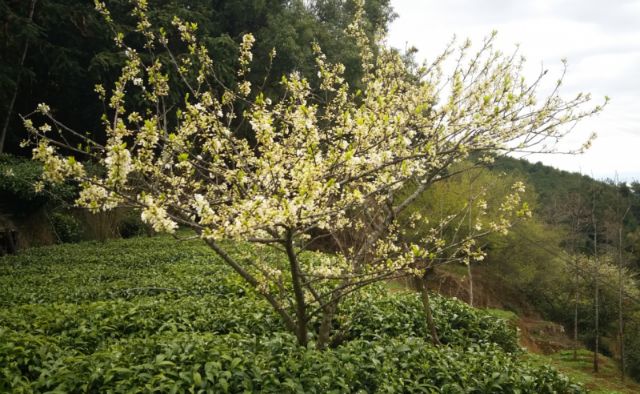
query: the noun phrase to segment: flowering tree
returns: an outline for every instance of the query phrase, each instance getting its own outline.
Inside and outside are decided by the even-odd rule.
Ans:
[[[109,95],[102,85],[95,88],[109,109],[104,117],[107,139],[103,142],[91,140],[57,122],[45,104],[36,111],[47,119],[37,126],[30,116],[25,123],[32,136],[33,157],[44,164],[43,182],[60,182],[70,178],[82,184],[77,204],[96,212],[122,206],[140,208],[142,219],[159,232],[174,233],[179,226],[191,227],[224,261],[266,298],[301,345],[308,344],[312,320],[320,322],[315,344],[322,348],[340,336],[331,326],[342,298],[366,284],[410,274],[419,276],[447,246],[434,233],[426,234],[424,239],[411,243],[403,242],[397,216],[430,185],[451,175],[451,166],[471,157],[479,163],[490,161],[495,155],[518,151],[548,150],[540,144],[563,137],[575,122],[601,109],[580,109],[589,99],[588,94],[564,101],[556,90],[540,101],[535,92],[543,74],[530,85],[520,75],[523,62],[493,49],[493,36],[471,57],[468,43],[458,49],[449,48],[432,63],[414,70],[407,67],[398,53],[383,46],[374,54],[362,29],[362,3],[349,31],[360,47],[363,73],[362,90],[353,91],[343,80],[344,66],[329,63],[319,47],[314,45],[319,89],[311,89],[311,81],[296,73],[282,77],[283,97],[267,97],[245,79],[251,67],[253,35],[244,35],[240,48],[236,86],[224,86],[214,73],[214,61],[196,38],[197,25],[174,18],[173,25],[188,53],[167,59],[155,56],[156,49],[169,50],[169,32],[153,28],[147,16],[147,0],[134,0],[134,14],[138,19],[137,32],[146,42],[144,55],[127,45],[122,34],[116,32],[116,42],[126,54],[127,63]],[[282,265],[232,257],[219,242],[228,239],[268,245],[280,250],[286,263]],[[518,184],[500,209],[500,217],[490,223],[478,222],[477,232],[506,230],[514,216],[523,215]],[[338,236],[348,231],[360,234],[334,254],[314,255],[303,253],[315,237]],[[169,93],[168,69],[175,68],[186,93],[180,108],[166,108],[164,99]],[[477,255],[468,239],[454,245],[462,254]],[[455,54],[455,69],[450,77],[443,77],[443,64]],[[239,138],[237,129],[249,124],[255,139]],[[105,170],[98,175],[86,172],[85,163],[96,162]],[[104,4],[98,1],[96,6],[110,24],[112,18]],[[409,195],[396,193],[411,181],[417,186]],[[133,91],[139,98],[135,106],[126,99]]]

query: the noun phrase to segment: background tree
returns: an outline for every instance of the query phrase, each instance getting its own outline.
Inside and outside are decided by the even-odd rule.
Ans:
[[[0,0],[0,123],[3,131],[0,137],[0,152],[28,153],[19,149],[19,143],[26,135],[19,116],[31,112],[39,102],[49,103],[58,119],[74,129],[91,134],[92,138],[102,141],[106,139],[100,118],[105,109],[96,98],[93,89],[96,82],[110,87],[117,79],[126,58],[121,48],[113,43],[111,29],[105,25],[91,3],[72,0],[43,0],[31,1]],[[153,24],[170,25],[173,15],[197,23],[200,39],[216,61],[213,65],[218,79],[229,86],[235,83],[239,41],[244,33],[253,32],[257,37],[253,50],[255,61],[248,79],[267,93],[281,94],[280,77],[295,70],[314,77],[314,57],[310,42],[317,41],[324,49],[329,60],[346,64],[345,80],[356,87],[362,73],[355,43],[347,38],[344,29],[352,20],[355,7],[355,1],[290,1],[284,0],[190,1],[188,6],[178,0],[150,0],[148,17]],[[144,42],[135,31],[137,19],[129,14],[133,6],[126,0],[110,0],[109,4],[115,26],[130,46],[145,56]],[[377,32],[384,32],[394,16],[388,0],[367,2],[363,28],[371,38]],[[166,70],[171,74],[169,96],[164,98],[166,107],[175,109],[186,92],[173,70]],[[173,35],[169,48],[176,53],[182,53],[186,48]],[[125,93],[130,104],[140,101],[130,89]],[[270,63],[270,53],[275,46],[279,55]],[[161,48],[156,48],[156,56],[170,56]],[[310,83],[317,89],[318,78],[311,78]],[[242,132],[250,134],[250,128],[242,128]]]
[[[23,38],[22,46],[15,70],[1,70],[3,76],[0,80],[9,94],[8,102],[6,105],[6,114],[0,130],[0,153],[4,152],[4,146],[10,119],[12,114],[22,78],[23,68],[29,48],[31,38],[27,34]],[[37,0],[31,0],[28,10],[28,15],[26,19],[23,23],[27,29],[31,28]],[[3,13],[8,11],[4,6],[2,9]],[[16,46],[15,41],[11,46]],[[8,97],[3,97],[4,101]],[[5,29],[9,27],[5,25]],[[9,42],[5,45],[9,46]]]

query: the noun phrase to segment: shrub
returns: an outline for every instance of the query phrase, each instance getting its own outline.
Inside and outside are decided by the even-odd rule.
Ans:
[[[55,212],[50,215],[50,219],[55,233],[61,243],[80,242],[82,235],[82,230],[79,222],[72,214],[61,212]]]
[[[139,212],[132,210],[124,213],[118,224],[118,229],[119,235],[123,238],[131,238],[137,236],[141,236],[150,233],[150,230],[148,226],[142,222]]]
[[[31,249],[16,256],[0,257],[0,323],[0,392],[263,392],[267,393],[420,392],[529,392],[533,393],[582,392],[580,388],[552,369],[533,367],[519,360],[513,329],[503,322],[454,300],[433,296],[434,315],[446,346],[433,348],[425,334],[418,297],[411,293],[388,293],[383,286],[373,286],[350,296],[339,314],[340,328],[347,331],[343,345],[323,351],[297,345],[292,335],[284,332],[278,315],[269,308],[264,299],[198,242],[172,243],[165,237],[147,237],[103,243],[89,242]],[[235,254],[249,257],[260,252],[263,258],[274,258],[271,253],[242,244],[228,245]]]
[[[155,335],[122,341],[89,355],[82,355],[38,337],[1,329],[0,334],[0,389],[9,391],[18,389],[41,391],[129,391],[182,392],[195,391],[212,392],[321,393],[330,392],[427,392],[578,393],[584,390],[548,367],[532,367],[490,345],[474,346],[467,348],[448,347],[434,348],[420,338],[389,338],[377,341],[355,340],[334,350],[321,351],[296,346],[288,333],[278,333],[268,338],[246,337],[237,335],[191,334]]]
[[[0,154],[0,210],[8,213],[33,212],[47,203],[53,201],[59,202],[72,200],[76,190],[73,185],[66,183],[62,183],[54,186],[50,186],[45,189],[46,193],[35,193],[34,184],[39,180],[42,173],[42,165],[33,161],[18,157],[6,154]]]
[[[347,338],[360,338],[371,340],[387,337],[412,336],[424,338],[430,338],[425,322],[421,301],[417,293],[395,293],[389,294],[379,288],[374,291],[363,292],[360,296],[347,304],[346,310],[348,315],[343,317],[349,326]],[[503,320],[494,318],[488,313],[472,308],[460,301],[436,295],[432,295],[432,300],[434,317],[441,343],[468,346],[475,344],[495,343],[506,352],[515,353],[519,351],[516,329]]]

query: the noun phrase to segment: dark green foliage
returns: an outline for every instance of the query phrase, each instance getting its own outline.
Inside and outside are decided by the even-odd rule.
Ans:
[[[147,225],[143,223],[140,216],[140,212],[136,210],[131,210],[126,213],[123,218],[119,221],[118,228],[118,232],[122,238],[128,238],[145,235],[151,231]]]
[[[44,205],[47,201],[46,195],[36,193],[33,184],[41,174],[41,168],[39,164],[30,161],[18,159],[8,155],[0,155],[0,211],[13,213],[34,210]]]
[[[507,157],[502,157],[496,160],[493,170],[506,172],[520,177],[532,186],[538,195],[537,214],[548,223],[569,227],[571,220],[570,212],[581,211],[583,215],[580,219],[579,237],[572,247],[569,241],[565,242],[567,248],[574,247],[579,251],[589,254],[593,249],[593,229],[591,210],[595,209],[595,215],[599,228],[599,247],[601,251],[615,248],[617,241],[617,222],[623,216],[625,211],[630,209],[624,220],[625,248],[628,252],[633,252],[632,239],[625,236],[640,229],[640,188],[613,180],[595,180],[586,175],[559,170],[539,162],[534,164],[528,162]],[[640,265],[640,254],[635,256],[636,263]]]
[[[425,337],[418,297],[411,293],[388,293],[380,286],[355,294],[345,305],[338,321],[349,331],[342,346],[324,351],[299,347],[264,300],[222,264],[198,240],[178,243],[165,236],[98,243],[71,244],[29,250],[17,256],[0,258],[0,392],[123,392],[132,390],[146,392],[267,392],[272,393],[341,392],[528,392],[532,393],[581,392],[580,388],[552,369],[531,367],[519,360],[513,327],[457,301],[434,296],[434,313],[446,345],[435,349]],[[266,259],[270,254],[238,244],[234,252],[249,255],[260,251]]]
[[[347,303],[345,309],[349,312],[347,338],[361,338],[369,340],[375,340],[385,337],[391,337],[412,336],[424,338],[429,338],[419,295],[415,293],[398,293],[390,295],[380,290],[376,291],[372,289]],[[434,317],[441,343],[447,344],[468,346],[492,343],[497,344],[504,352],[515,353],[520,349],[517,343],[516,328],[511,326],[504,320],[496,319],[490,315],[454,299],[433,295],[432,300]]]
[[[99,126],[100,103],[96,101],[92,89],[100,73],[92,64],[92,59],[105,51],[111,51],[112,44],[105,26],[93,9],[93,2],[70,0],[40,0],[36,1],[34,17],[31,23],[26,22],[30,1],[1,0],[0,5],[0,23],[3,27],[0,33],[0,119],[4,120],[7,115],[11,116],[7,146],[10,151],[16,152],[18,143],[25,135],[18,113],[24,115],[34,110],[37,103],[47,101],[63,121],[83,132]],[[8,114],[8,102],[17,84],[18,96],[12,114]],[[20,58],[27,42],[28,48],[25,62],[20,68]]]
[[[640,312],[636,312],[626,323],[625,329],[627,334],[625,336],[625,342],[627,357],[626,367],[627,369],[627,373],[637,379],[640,379],[640,335],[636,334],[640,332]]]
[[[78,220],[70,214],[61,212],[55,212],[49,216],[56,236],[57,236],[60,243],[78,242],[81,240],[82,234],[81,226]]]
[[[104,109],[93,90],[96,83],[101,83],[109,90],[119,74],[124,58],[114,45],[110,29],[94,9],[92,1],[62,0],[37,0],[32,24],[26,22],[30,1],[0,0],[0,121],[7,115],[10,100],[18,81],[18,98],[12,112],[6,147],[9,151],[18,152],[18,144],[26,135],[18,114],[31,113],[41,101],[48,103],[57,119],[81,133],[88,132],[97,140],[104,138],[100,118]],[[313,79],[315,75],[311,44],[315,40],[324,48],[329,60],[343,62],[347,67],[346,80],[354,87],[360,72],[356,47],[343,31],[353,17],[353,1],[318,0],[309,2],[300,0],[200,0],[190,1],[188,6],[177,0],[149,0],[150,19],[156,27],[165,26],[169,35],[176,35],[170,23],[174,15],[198,23],[198,36],[211,53],[219,80],[229,86],[234,84],[239,40],[243,34],[251,32],[256,36],[255,55],[250,78],[255,87],[264,85],[267,95],[278,93],[281,76],[296,70]],[[116,29],[124,33],[126,44],[146,54],[141,39],[134,31],[135,19],[128,14],[132,8],[129,0],[107,0],[106,4],[112,13]],[[386,28],[393,15],[389,0],[368,1],[366,8],[369,35]],[[168,54],[159,53],[166,70],[175,80],[175,68],[168,64]],[[173,86],[167,107],[180,98],[181,90]],[[20,57],[26,42],[30,45],[24,65],[20,66]],[[269,67],[269,54],[274,46],[279,54]],[[186,50],[173,42],[171,49],[178,56]],[[129,97],[128,102],[135,102],[135,97]]]
[[[0,154],[0,212],[15,214],[31,213],[49,202],[58,202],[71,199],[75,192],[75,188],[71,185],[64,185],[57,186],[52,189],[46,189],[41,193],[36,193],[34,187],[35,182],[38,180],[42,171],[40,164],[26,159],[4,154]]]

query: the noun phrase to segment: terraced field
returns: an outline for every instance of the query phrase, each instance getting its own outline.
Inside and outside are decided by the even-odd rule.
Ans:
[[[337,348],[323,351],[298,346],[265,301],[211,254],[199,240],[177,242],[167,236],[94,243],[72,244],[29,250],[17,256],[0,257],[0,392],[324,392],[579,392],[583,389],[549,367],[531,366],[520,359],[514,329],[504,321],[453,300],[434,296],[434,313],[444,346],[436,348],[429,344],[418,296],[404,291],[387,292],[385,286],[374,286],[354,295],[343,304],[338,321],[346,340]],[[252,249],[243,244],[227,245],[236,253],[275,259],[268,249]]]

